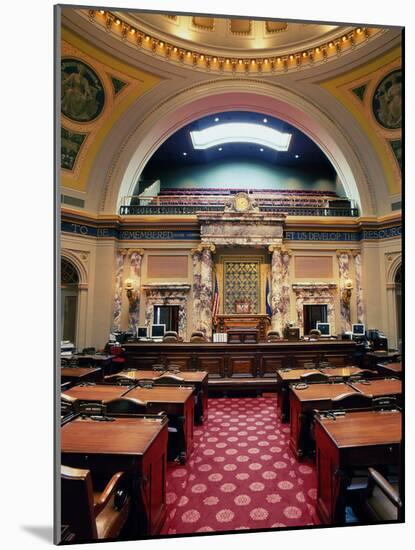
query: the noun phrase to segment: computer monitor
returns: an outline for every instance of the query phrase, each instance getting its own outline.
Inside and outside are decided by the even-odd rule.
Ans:
[[[330,324],[330,323],[317,322],[316,325],[316,329],[320,331],[322,337],[331,335]]]
[[[358,336],[363,337],[365,336],[365,325],[363,324],[353,324],[352,327],[352,336],[354,337]]]
[[[152,325],[151,326],[151,338],[163,338],[166,329],[166,325],[164,324],[154,324]]]
[[[148,337],[148,327],[146,326],[138,326],[137,329],[137,338],[140,339],[142,338],[147,339]]]

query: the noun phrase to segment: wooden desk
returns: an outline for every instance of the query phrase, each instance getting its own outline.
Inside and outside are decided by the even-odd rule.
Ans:
[[[239,327],[235,326],[227,330],[229,344],[247,344],[258,343],[259,339],[259,330],[255,328],[245,327]]]
[[[136,381],[144,379],[150,379],[155,380],[162,377],[164,375],[173,375],[178,379],[178,383],[188,384],[194,386],[196,390],[197,401],[195,405],[195,420],[196,420],[202,423],[205,416],[207,416],[208,406],[208,373],[204,371],[181,371],[177,373],[172,373],[167,371],[163,372],[150,370],[126,370],[118,373],[105,378],[108,381],[121,376]]]
[[[181,423],[182,440],[179,451],[181,460],[184,462],[190,454],[193,448],[194,408],[193,388],[183,387],[168,387],[156,386],[152,388],[143,388],[137,387],[129,390],[123,397],[134,398],[146,403],[148,413],[156,414],[163,411],[168,415],[170,421],[174,420],[176,424],[179,419]]]
[[[276,371],[277,381],[277,410],[282,422],[285,423],[289,421],[290,415],[289,384],[295,382],[299,382],[302,375],[314,372],[320,372],[316,367],[312,369],[280,369]]]
[[[396,397],[398,405],[401,403],[402,385],[401,380],[387,379],[372,379],[374,380],[369,380],[364,383],[360,382],[351,383],[350,385],[355,389],[361,393],[374,397],[391,396]]]
[[[62,393],[62,396],[66,396],[75,399],[74,407],[77,412],[81,403],[91,402],[92,403],[104,403],[113,399],[116,399],[121,397],[128,392],[130,388],[121,386],[101,385],[85,386],[79,385],[81,386],[75,386]]]
[[[311,450],[312,446],[310,438],[310,430],[312,419],[312,412],[316,409],[321,410],[330,409],[332,399],[340,395],[345,394],[356,393],[355,389],[344,383],[316,383],[308,385],[306,389],[295,389],[294,385],[290,387],[290,448],[300,460],[305,454]]]
[[[115,380],[120,377],[124,378],[128,378],[133,381],[137,381],[145,379],[149,379],[154,380],[159,377],[164,373],[159,371],[147,370],[124,370],[115,374],[105,377],[105,379],[108,383],[108,381]]]
[[[277,370],[277,375],[278,387],[277,391],[278,395],[278,402],[277,406],[280,413],[282,422],[288,422],[290,418],[289,391],[289,383],[301,382],[300,381],[302,375],[314,372],[321,372],[330,377],[341,377],[346,381],[349,377],[360,373],[362,371],[357,367],[350,366],[346,367],[332,367],[308,369]]]
[[[317,512],[321,521],[326,524],[335,524],[344,523],[344,505],[343,498],[347,484],[347,472],[354,468],[398,464],[399,458],[399,447],[401,440],[402,417],[400,412],[370,411],[347,412],[344,417],[338,417],[334,420],[316,417],[315,427],[316,447],[316,460],[318,480],[317,507]]]
[[[397,361],[401,354],[400,352],[373,351],[366,353],[364,362],[366,367],[375,370],[377,369],[377,364],[380,363],[386,362],[386,363],[390,362]]]
[[[270,325],[270,316],[263,314],[233,314],[223,315],[221,314],[217,316],[217,332],[229,332],[230,329],[249,328],[258,330],[259,341],[264,342],[266,341],[267,335]]]
[[[61,464],[74,467],[90,469],[93,476],[103,474],[110,476],[119,471],[123,471],[131,475],[132,501],[132,525],[139,527],[134,536],[158,534],[164,522],[166,510],[165,483],[167,452],[167,423],[161,420],[137,418],[116,418],[111,422],[97,422],[89,418],[83,419],[79,417],[61,427]]]
[[[293,367],[304,368],[304,362],[327,361],[335,366],[341,367],[352,364],[352,357],[356,349],[356,342],[337,340],[319,340],[314,342],[310,341],[300,341],[296,342],[282,341],[274,343],[242,344],[212,343],[128,343],[124,344],[125,353],[129,366],[144,369],[151,369],[154,364],[179,364],[183,370],[196,370],[207,371],[209,375],[208,386],[216,389],[222,380],[226,383],[222,386],[237,392],[240,387],[245,387],[244,382],[255,378],[255,386],[258,390],[269,391],[271,378],[276,386],[276,370],[287,367]],[[260,385],[263,378],[264,383]]]
[[[395,376],[399,378],[401,378],[402,374],[402,363],[398,362],[394,363],[380,363],[376,364],[376,368],[381,375],[386,376]]]
[[[68,382],[72,382],[76,383],[83,382],[99,382],[102,378],[102,372],[101,368],[74,367],[62,367],[61,370],[61,383]]]

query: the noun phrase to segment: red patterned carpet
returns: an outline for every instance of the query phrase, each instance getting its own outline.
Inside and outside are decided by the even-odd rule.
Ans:
[[[289,425],[281,424],[277,416],[275,398],[224,398],[209,400],[209,416],[204,425],[195,427],[195,442],[194,451],[184,467],[169,462],[167,478],[167,519],[162,532],[166,534],[177,534],[310,525],[315,524],[316,479],[314,466],[308,462],[298,463],[289,448]]]

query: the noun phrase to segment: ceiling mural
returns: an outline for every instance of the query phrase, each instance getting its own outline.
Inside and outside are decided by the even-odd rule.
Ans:
[[[394,195],[401,192],[401,136],[402,114],[402,73],[401,69],[402,57],[401,48],[397,47],[391,50],[384,55],[358,68],[333,79],[322,82],[319,84],[332,94],[352,113],[368,136],[382,163],[383,169],[388,181],[389,194]]]
[[[131,104],[157,84],[161,79],[152,74],[136,69],[100,50],[64,27],[62,31],[61,54],[61,185],[79,191],[86,191],[89,172],[101,145],[114,123]]]

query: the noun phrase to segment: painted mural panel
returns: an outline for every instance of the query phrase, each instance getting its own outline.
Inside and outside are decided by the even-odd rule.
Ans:
[[[374,116],[380,125],[387,129],[399,129],[402,125],[402,71],[399,69],[391,72],[382,79],[374,92],[372,104]]]
[[[72,132],[61,126],[61,167],[68,170],[72,170],[75,164],[77,156],[83,143],[85,139],[87,134]]]
[[[104,106],[105,96],[103,85],[101,81],[93,69],[80,60],[68,58],[61,61],[61,77],[62,81],[61,94],[61,110],[63,114],[72,120],[78,122],[89,122],[97,118],[102,111]]]

